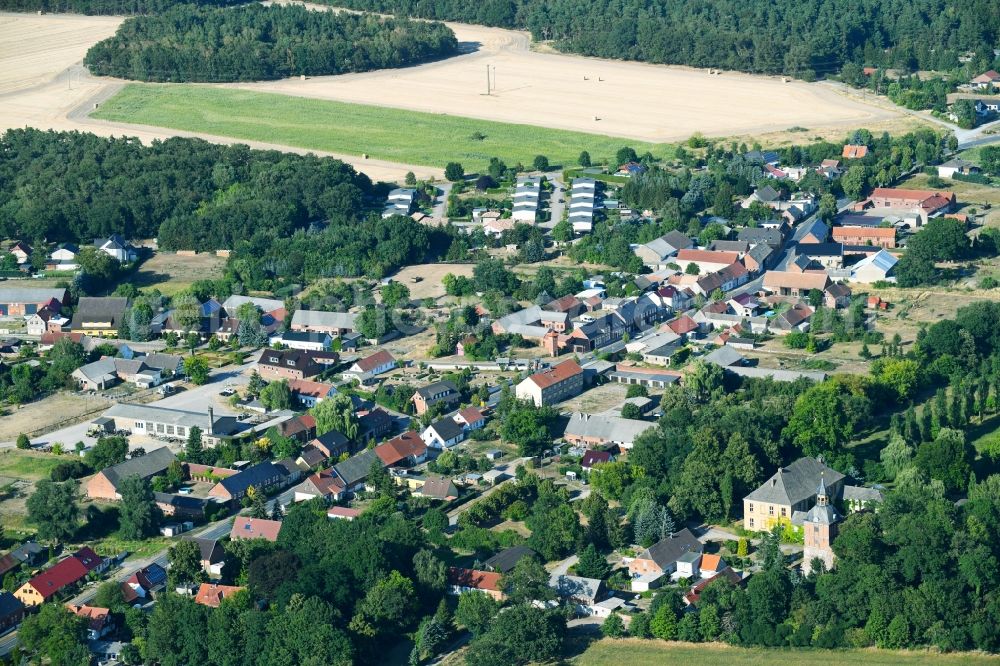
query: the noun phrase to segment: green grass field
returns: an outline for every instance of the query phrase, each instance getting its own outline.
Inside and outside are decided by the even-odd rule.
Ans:
[[[44,453],[14,449],[8,449],[0,452],[0,476],[9,477],[30,481],[36,481],[49,478],[50,471],[60,463],[77,458],[68,455],[60,456]]]
[[[481,120],[464,117],[423,113],[382,107],[294,97],[277,94],[189,85],[130,84],[100,107],[92,116],[106,120],[155,126],[324,151],[358,155],[410,164],[444,167],[450,161],[460,162],[470,173],[481,169],[495,156],[510,164],[530,165],[537,154],[545,155],[552,165],[575,165],[581,151],[588,150],[594,162],[612,157],[619,148],[628,145],[641,154],[648,151],[659,157],[671,157],[674,149],[672,144],[650,144],[616,137]],[[477,133],[485,138],[472,138]]]
[[[927,652],[910,652],[867,650],[782,650],[746,649],[715,645],[700,645],[638,640],[610,640],[606,639],[591,644],[584,653],[571,662],[579,666],[618,666],[623,663],[632,666],[651,666],[663,664],[688,663],[703,666],[761,665],[808,666],[821,663],[847,665],[855,664],[897,666],[932,664],[950,666],[987,664],[995,666],[1000,663],[1000,658],[977,655],[952,655]]]

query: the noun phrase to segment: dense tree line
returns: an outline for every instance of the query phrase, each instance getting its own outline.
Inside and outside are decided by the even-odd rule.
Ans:
[[[404,66],[453,54],[457,49],[457,40],[451,30],[441,23],[382,18],[373,15],[312,11],[300,6],[265,6],[254,4],[226,9],[179,5],[161,14],[135,17],[124,22],[114,36],[92,46],[83,61],[95,74],[147,81],[244,81],[274,79],[291,76],[336,74]]]
[[[415,0],[332,0],[332,4],[425,18],[456,20],[501,27],[530,29],[535,39],[554,40],[561,49],[593,56],[766,73],[784,73],[808,78],[839,71],[846,62],[903,69],[949,69],[959,66],[958,55],[974,50],[984,66],[991,61],[1000,32],[1000,17],[990,0],[870,0],[861,4],[850,0],[755,0],[710,0],[694,3],[637,0],[582,2],[575,0],[491,0],[480,3]]]
[[[59,12],[93,15],[128,15],[151,14],[165,11],[178,4],[178,0],[0,0],[0,10],[19,12]],[[184,0],[192,4],[208,6],[229,6],[243,3],[247,0]]]

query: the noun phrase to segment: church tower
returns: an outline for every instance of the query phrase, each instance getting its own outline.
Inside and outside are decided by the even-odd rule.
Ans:
[[[825,483],[825,479],[821,476],[820,484],[817,490],[816,505],[807,513],[803,522],[804,538],[804,559],[802,569],[803,573],[807,575],[811,572],[813,560],[818,557],[824,564],[827,570],[832,570],[835,558],[831,545],[837,533],[837,523],[841,520],[835,508],[830,504]]]

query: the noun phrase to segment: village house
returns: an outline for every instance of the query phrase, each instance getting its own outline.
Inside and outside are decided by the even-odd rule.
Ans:
[[[653,578],[674,573],[677,569],[679,560],[689,553],[695,553],[699,555],[703,552],[703,545],[689,529],[685,528],[668,536],[646,549],[628,564],[629,573],[633,579],[644,577]]]
[[[978,174],[982,171],[976,164],[960,158],[954,158],[937,166],[937,170],[939,178],[953,178],[955,175],[966,176]]]
[[[100,471],[87,482],[86,491],[89,499],[116,501],[122,499],[118,487],[124,479],[135,475],[147,481],[155,476],[165,474],[168,468],[176,459],[175,455],[166,447],[161,447],[149,451],[144,455],[131,458],[123,462]]]
[[[164,516],[184,520],[199,521],[205,519],[205,510],[211,504],[211,500],[187,495],[169,493],[153,492],[154,501]]]
[[[344,482],[345,493],[354,492],[362,488],[374,462],[378,462],[385,466],[382,458],[371,449],[366,449],[344,461],[339,462],[333,466],[334,473]]]
[[[108,608],[104,608],[86,605],[75,605],[67,604],[66,608],[75,615],[87,621],[87,638],[92,641],[100,639],[112,632],[115,628],[114,618]]]
[[[27,607],[37,606],[49,600],[63,590],[81,581],[92,571],[103,571],[109,564],[88,547],[83,547],[70,556],[31,578],[13,593]]]
[[[351,521],[357,518],[362,514],[362,510],[346,507],[334,506],[327,509],[327,517],[332,520],[344,520]]]
[[[66,289],[56,288],[16,287],[0,286],[0,318],[22,318],[27,315],[35,314],[40,308],[47,307],[55,311],[59,311],[62,303],[66,302],[68,297]]]
[[[309,446],[321,452],[326,459],[338,459],[345,453],[352,453],[354,447],[350,440],[347,436],[336,430],[331,430],[315,438],[309,442]]]
[[[385,219],[394,215],[408,216],[412,212],[416,199],[416,190],[408,188],[395,188],[389,192],[386,203],[381,216]]]
[[[807,298],[811,290],[825,291],[831,281],[825,272],[810,272],[800,273],[784,271],[770,271],[764,274],[763,288],[767,291],[782,297]]]
[[[674,230],[648,243],[636,246],[634,252],[646,266],[655,271],[667,269],[669,263],[676,263],[673,258],[679,251],[692,248],[694,244],[691,238],[677,230]]]
[[[43,562],[45,558],[46,551],[35,541],[28,541],[13,549],[8,553],[0,558],[0,576],[5,576],[6,574],[16,570],[23,565],[33,567]]]
[[[34,336],[41,336],[48,332],[60,332],[65,325],[69,323],[69,319],[60,315],[59,313],[47,307],[43,307],[31,315],[27,315],[25,321],[27,334]]]
[[[817,489],[823,480],[833,497],[838,497],[844,484],[844,476],[815,458],[803,457],[789,465],[778,469],[773,476],[743,499],[744,516],[743,521],[744,528],[751,531],[767,531],[777,524],[790,524],[794,511],[806,511],[815,502]]]
[[[305,350],[292,349],[284,350],[264,349],[258,360],[258,372],[262,378],[270,380],[301,380],[316,376],[325,370],[325,366],[319,362]]]
[[[583,389],[583,369],[573,360],[567,360],[549,369],[533,374],[516,385],[515,392],[516,397],[521,400],[530,400],[537,406],[551,405],[578,395]]]
[[[956,204],[955,192],[947,191],[899,189],[895,188],[875,188],[868,198],[854,204],[853,210],[859,212],[871,209],[877,211],[891,210],[896,211],[912,211],[918,213],[920,220],[920,224],[925,224],[931,218],[951,212]]]
[[[443,380],[416,389],[411,399],[414,405],[415,411],[419,417],[433,408],[439,407],[443,410],[447,410],[458,404],[461,399],[461,394],[454,382]]]
[[[465,439],[466,431],[461,424],[457,422],[452,418],[445,417],[430,424],[422,433],[421,438],[426,445],[431,448],[442,449],[451,448]]]
[[[629,385],[637,385],[649,388],[662,389],[680,381],[681,376],[679,372],[618,363],[614,371],[608,374],[608,378],[614,382]]]
[[[685,272],[692,263],[698,268],[699,274],[705,274],[714,272],[724,268],[738,261],[740,255],[735,252],[717,252],[708,250],[690,249],[684,249],[677,252],[675,263]]]
[[[78,302],[69,327],[71,331],[86,333],[93,336],[106,337],[117,337],[118,331],[122,324],[128,305],[128,299],[121,297],[80,297]]]
[[[397,363],[395,359],[388,351],[380,350],[373,354],[357,361],[351,365],[349,369],[342,374],[347,379],[354,379],[363,385],[370,382],[379,375],[388,372],[397,367]]]
[[[792,251],[795,257],[804,257],[810,260],[806,270],[811,270],[818,267],[826,270],[842,268],[844,259],[844,248],[842,243],[836,242],[826,242],[822,243],[800,243],[795,246]],[[793,266],[789,264],[788,270],[792,272]]]
[[[79,265],[77,261],[77,256],[79,252],[78,246],[72,243],[63,243],[50,253],[45,267],[47,271],[75,271],[79,269]]]
[[[501,603],[506,597],[501,586],[501,574],[487,571],[455,567],[449,567],[447,580],[448,584],[447,592],[451,595],[458,596],[465,592],[478,592],[486,594]]]
[[[154,563],[140,569],[126,579],[121,585],[123,600],[129,605],[152,599],[154,595],[166,587],[167,579],[167,572],[161,565]]]
[[[376,408],[364,413],[359,413],[358,424],[358,437],[360,441],[377,440],[389,434],[393,431],[395,422],[387,412],[380,408]]]
[[[970,86],[977,89],[984,90],[991,88],[1000,89],[1000,73],[994,70],[989,70],[975,77],[970,82]]]
[[[345,312],[329,312],[313,310],[296,310],[292,317],[290,330],[300,332],[325,333],[333,337],[337,337],[356,330],[358,314]]]
[[[625,450],[631,449],[636,438],[644,432],[655,427],[655,423],[606,414],[590,414],[574,412],[569,421],[563,436],[565,440],[571,444],[590,447],[615,445]]]
[[[591,449],[587,449],[582,456],[580,460],[580,466],[584,471],[589,471],[596,465],[614,461],[614,455],[609,451]]]
[[[459,497],[459,492],[454,482],[449,478],[439,475],[431,475],[423,478],[423,482],[412,491],[414,495],[440,501],[453,501]]]
[[[288,381],[288,386],[293,398],[298,404],[307,409],[314,407],[325,399],[333,397],[337,392],[335,385],[331,383],[321,382],[304,379],[293,379]]]
[[[468,407],[458,411],[453,417],[455,421],[468,431],[477,430],[485,427],[486,421],[486,417],[482,409],[474,407]]]
[[[85,365],[71,372],[71,376],[81,390],[88,390],[92,391],[103,390],[122,382],[133,384],[140,388],[150,388],[159,385],[162,379],[160,369],[148,366],[144,357],[129,359],[113,357],[108,357]]]
[[[136,260],[138,256],[136,248],[129,243],[121,236],[116,233],[106,238],[102,238],[94,239],[93,246],[100,251],[105,253],[115,259],[120,263],[128,263]]]
[[[844,245],[868,245],[880,247],[885,249],[896,247],[896,229],[891,227],[848,226],[835,226],[832,230],[833,240]]]
[[[208,576],[216,577],[220,576],[225,563],[225,551],[221,542],[216,539],[186,536],[182,539],[192,541],[198,545],[200,561],[202,568]]]
[[[861,159],[865,158],[868,153],[868,145],[846,144],[842,150],[842,158],[846,160]]]
[[[245,589],[244,587],[238,586],[231,586],[212,583],[202,583],[194,596],[195,603],[212,608],[218,608],[224,599],[228,598]]]
[[[270,461],[263,461],[221,480],[210,491],[207,496],[228,502],[240,502],[247,494],[252,486],[255,492],[266,493],[285,484],[287,479],[287,474],[281,467]]]
[[[334,474],[332,469],[317,472],[309,476],[300,484],[293,489],[293,502],[307,501],[319,498],[327,502],[338,501],[344,497],[346,488],[343,480]]]
[[[281,521],[238,516],[234,521],[230,534],[230,539],[234,541],[248,539],[263,539],[272,543],[277,541],[282,525]]]
[[[417,432],[411,430],[403,433],[374,448],[374,453],[382,462],[384,466],[410,466],[422,463],[427,457],[427,446]]]
[[[694,292],[703,296],[710,296],[717,290],[724,292],[730,291],[748,282],[750,278],[750,273],[744,265],[738,261],[721,269],[698,278],[692,287]]]

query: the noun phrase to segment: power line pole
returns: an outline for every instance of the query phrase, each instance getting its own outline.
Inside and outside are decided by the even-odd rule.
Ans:
[[[487,95],[491,95],[490,84],[490,67],[487,63],[486,67],[487,81]]]

